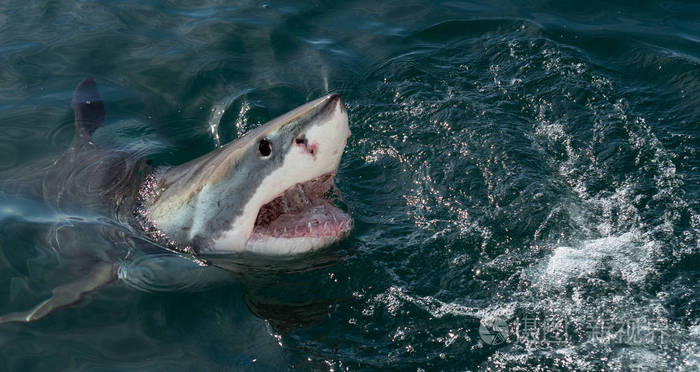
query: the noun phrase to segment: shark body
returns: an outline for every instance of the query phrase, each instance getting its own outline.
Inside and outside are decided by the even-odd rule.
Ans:
[[[75,133],[73,143],[58,159],[36,166],[22,176],[0,181],[0,219],[19,217],[29,221],[61,221],[58,225],[71,228],[53,228],[57,244],[51,245],[63,263],[82,276],[77,280],[55,286],[52,297],[31,310],[0,316],[0,322],[17,321],[27,322],[42,318],[55,309],[77,302],[83,294],[100,287],[116,278],[118,257],[133,248],[135,240],[196,257],[209,257],[242,253],[270,256],[287,256],[316,250],[338,241],[349,234],[352,227],[352,219],[327,198],[347,140],[350,135],[347,112],[339,95],[328,95],[301,106],[200,157],[180,165],[153,169],[148,161],[122,151],[102,149],[92,141],[92,135],[105,118],[104,106],[94,81],[88,77],[78,85],[73,96],[72,105],[75,112]],[[65,244],[77,241],[82,244]]]

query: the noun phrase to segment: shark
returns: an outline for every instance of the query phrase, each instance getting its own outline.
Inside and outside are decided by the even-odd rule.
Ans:
[[[119,261],[136,247],[148,251],[163,249],[206,263],[206,258],[245,254],[249,257],[290,257],[321,249],[349,236],[353,226],[352,218],[333,202],[334,181],[350,132],[347,110],[341,97],[336,94],[327,95],[300,106],[201,156],[179,165],[154,167],[150,161],[118,149],[105,149],[95,143],[92,136],[106,118],[104,104],[93,78],[86,78],[77,85],[72,98],[75,132],[72,143],[61,156],[28,167],[17,176],[0,180],[0,221],[18,219],[38,224],[53,222],[51,233],[52,247],[61,267],[71,272],[77,279],[63,282],[53,287],[51,297],[31,309],[0,316],[0,322],[29,322],[44,318],[54,310],[79,302],[83,295],[118,279]]]

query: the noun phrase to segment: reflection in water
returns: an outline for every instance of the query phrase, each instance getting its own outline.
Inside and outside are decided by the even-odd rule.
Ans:
[[[327,317],[329,309],[338,304],[336,300],[328,299],[305,300],[309,302],[290,300],[290,298],[303,297],[305,296],[295,296],[300,292],[305,292],[304,288],[296,288],[291,292],[287,292],[282,296],[266,296],[255,283],[245,282],[246,288],[245,300],[250,310],[258,316],[268,321],[275,331],[284,335],[302,328],[309,328],[319,324]]]
[[[299,285],[305,282],[305,278],[322,269],[332,267],[345,260],[345,254],[334,247],[330,247],[318,251],[290,257],[274,257],[257,255],[252,253],[224,255],[213,255],[202,257],[210,263],[218,267],[234,272],[245,289],[245,299],[248,306],[255,314],[268,321],[274,330],[283,334],[315,325],[322,321],[331,306],[336,304],[338,299],[329,296],[322,291],[313,291],[314,285]]]
[[[342,261],[345,257],[344,253],[330,247],[320,250],[292,256],[267,256],[249,252],[230,254],[200,255],[200,257],[213,265],[229,271],[234,272],[249,280],[266,279],[267,275],[278,274],[288,274],[301,273],[316,270],[334,265]]]

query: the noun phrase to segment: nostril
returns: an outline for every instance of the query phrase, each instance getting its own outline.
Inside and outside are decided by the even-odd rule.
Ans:
[[[308,152],[309,153],[313,156],[315,156],[318,152],[318,145],[315,141],[311,146],[308,142],[308,139],[304,136],[306,135],[301,135],[301,136],[294,139],[293,142],[297,144],[298,146],[302,146],[302,151]]]

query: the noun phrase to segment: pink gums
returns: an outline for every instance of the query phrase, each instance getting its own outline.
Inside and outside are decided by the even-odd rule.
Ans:
[[[271,237],[292,239],[297,238],[338,238],[349,233],[352,227],[352,221],[348,215],[324,198],[333,184],[333,175],[326,175],[314,180],[294,186],[272,201],[263,206],[259,212],[251,239],[258,240]]]

